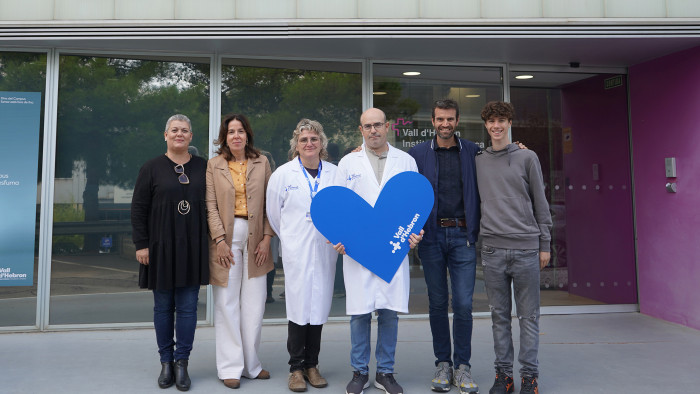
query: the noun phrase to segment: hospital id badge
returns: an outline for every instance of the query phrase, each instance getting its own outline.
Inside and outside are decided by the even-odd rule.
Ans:
[[[312,220],[310,212],[307,211],[305,216],[306,220],[307,221],[311,222]]]

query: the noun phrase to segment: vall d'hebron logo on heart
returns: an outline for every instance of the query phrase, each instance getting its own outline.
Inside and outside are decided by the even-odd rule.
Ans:
[[[393,237],[400,240],[398,242],[392,241],[389,242],[393,247],[392,253],[395,253],[396,251],[401,249],[401,244],[405,243],[406,239],[409,237],[414,226],[420,217],[420,214],[416,214],[410,224],[408,224],[406,228],[399,226],[398,230]]]
[[[346,254],[388,283],[392,280],[410,249],[408,241],[411,233],[419,233],[425,223],[435,202],[433,188],[425,177],[415,172],[403,172],[392,177],[384,186],[373,207],[353,191],[344,187],[334,186],[322,189],[314,198],[311,207],[311,215],[315,227],[333,244],[340,242],[345,246]]]

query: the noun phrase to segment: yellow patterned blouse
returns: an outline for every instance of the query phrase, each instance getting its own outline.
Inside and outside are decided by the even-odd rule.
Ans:
[[[234,161],[232,160],[227,162],[234,183],[235,193],[235,203],[234,216],[240,216],[247,217],[248,215],[246,199],[246,182],[247,160],[244,162]]]

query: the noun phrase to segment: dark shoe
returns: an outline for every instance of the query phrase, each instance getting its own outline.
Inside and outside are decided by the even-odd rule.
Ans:
[[[401,386],[395,380],[392,373],[377,373],[376,378],[374,383],[375,387],[385,391],[385,393],[390,394],[403,394],[403,390]]]
[[[369,379],[367,374],[362,374],[358,371],[354,371],[352,380],[350,381],[346,387],[346,394],[363,394],[365,389],[369,387]]]
[[[266,300],[266,304],[272,303],[276,301],[275,300],[272,295],[268,295],[270,296],[267,296]]]
[[[538,387],[537,376],[521,376],[521,387],[520,394],[538,394]]]
[[[162,368],[160,374],[158,378],[158,383],[159,387],[163,389],[171,387],[175,383],[174,372],[174,362],[161,362]]]
[[[493,385],[489,391],[489,394],[508,394],[514,392],[514,383],[512,377],[508,376],[504,371],[498,370],[496,373],[496,377]]]
[[[317,367],[308,368],[304,369],[303,373],[304,377],[308,380],[310,385],[316,388],[320,388],[327,387],[328,383],[325,378],[324,379]]]
[[[270,379],[270,375],[269,371],[263,369],[256,377],[255,379],[259,379],[264,380]]]
[[[188,391],[191,385],[191,381],[187,371],[188,365],[188,360],[182,359],[176,361],[174,371],[176,388],[181,391]]]
[[[223,382],[223,384],[227,387],[231,389],[238,389],[240,386],[240,380],[238,379],[224,379]]]
[[[296,392],[304,392],[308,389],[301,370],[296,370],[291,372],[289,376],[288,383],[288,387],[291,391]]]

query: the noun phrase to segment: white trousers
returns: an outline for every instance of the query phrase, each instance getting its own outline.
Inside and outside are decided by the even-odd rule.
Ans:
[[[213,286],[213,292],[215,307],[216,362],[219,379],[240,379],[241,377],[256,378],[262,369],[258,354],[261,337],[262,320],[265,308],[266,292],[266,275],[254,278],[248,279],[248,220],[236,218],[234,222],[234,230],[232,248],[234,264],[229,268],[228,287]]]

